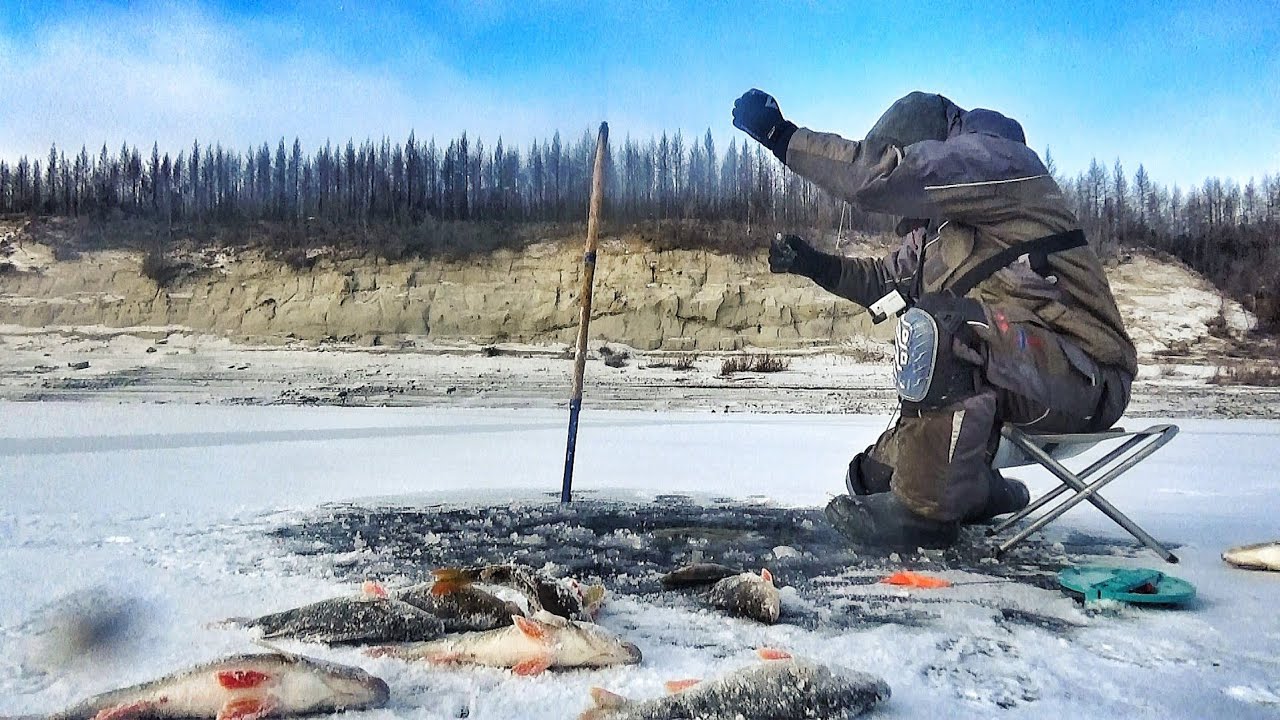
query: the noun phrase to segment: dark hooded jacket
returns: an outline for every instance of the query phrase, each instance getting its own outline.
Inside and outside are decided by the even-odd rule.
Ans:
[[[1029,146],[1018,123],[990,109],[965,111],[941,95],[912,93],[892,106],[861,142],[800,128],[791,136],[784,161],[793,171],[864,210],[927,220],[899,227],[913,228],[886,258],[843,258],[839,280],[826,289],[866,307],[895,288],[910,299],[946,289],[974,266],[1011,245],[1079,228],[1058,185]],[[989,322],[1032,323],[1053,331],[1069,342],[1068,355],[1081,350],[1098,363],[1137,373],[1136,351],[1124,327],[1097,254],[1087,246],[1050,254],[1045,276],[1034,272],[1024,258],[998,271],[967,293],[982,303]]]

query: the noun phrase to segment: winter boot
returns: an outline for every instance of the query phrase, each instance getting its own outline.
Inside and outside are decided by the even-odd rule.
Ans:
[[[984,506],[964,518],[965,524],[975,524],[988,522],[997,516],[1018,511],[1029,505],[1030,497],[1027,487],[1020,481],[1005,477],[997,471],[993,470],[991,476],[988,497]]]
[[[930,548],[945,548],[955,543],[959,533],[959,523],[933,520],[916,514],[907,509],[893,493],[886,492],[860,496],[839,495],[831,500],[825,510],[826,517],[837,531],[854,544],[906,550],[913,550],[919,547]]]

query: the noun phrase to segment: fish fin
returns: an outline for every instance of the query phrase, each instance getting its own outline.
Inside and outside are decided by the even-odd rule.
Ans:
[[[475,573],[464,568],[439,568],[431,571],[436,580],[431,589],[431,594],[438,596],[446,595],[469,586],[476,580]]]
[[[756,650],[757,655],[764,660],[784,660],[791,659],[793,656],[788,652],[777,648],[761,647]]]
[[[512,618],[514,624],[523,634],[533,639],[546,642],[548,633],[544,623],[528,618],[522,616],[514,615]]]
[[[475,579],[474,574],[463,568],[452,568],[438,568],[432,571],[432,576],[438,581],[450,581],[472,583]]]
[[[583,607],[587,615],[593,618],[595,617],[604,601],[606,595],[606,591],[603,585],[594,585],[587,588],[582,594]]]
[[[251,643],[267,650],[279,656],[288,662],[295,663],[302,659],[301,655],[286,650],[266,641],[265,638],[251,640]]]
[[[556,614],[546,610],[540,610],[527,617],[542,624],[558,628],[568,627],[570,622],[568,618]]]
[[[944,579],[925,574],[908,571],[900,571],[882,579],[880,583],[926,589],[934,589],[951,587],[952,583]]]
[[[118,705],[105,708],[99,711],[93,716],[93,720],[127,720],[141,717],[149,710],[153,708],[153,703],[146,701],[141,701]]]
[[[615,709],[625,706],[629,701],[624,697],[600,687],[593,687],[589,690],[596,709]]]
[[[761,572],[761,576],[764,581],[772,585],[774,581],[773,575],[767,568],[762,568]]]
[[[275,704],[263,698],[241,698],[228,701],[217,713],[216,720],[256,720],[270,714],[275,708]]]
[[[522,676],[528,676],[540,674],[548,669],[551,665],[553,660],[553,656],[549,654],[545,654],[530,660],[523,661],[513,666],[512,670],[514,674]]]
[[[668,681],[663,684],[667,692],[673,694],[681,692],[690,688],[702,682],[701,679],[694,678]]]
[[[383,585],[375,581],[367,580],[362,583],[361,590],[364,595],[372,597],[385,598],[389,597],[388,592]]]

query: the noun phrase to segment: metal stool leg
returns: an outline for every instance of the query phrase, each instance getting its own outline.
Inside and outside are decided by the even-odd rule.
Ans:
[[[1076,494],[1000,545],[996,554],[1003,554],[1084,500],[1088,500],[1137,539],[1170,563],[1179,562],[1175,555],[1097,493],[1104,486],[1124,473],[1164,444],[1176,434],[1176,426],[1157,426],[1157,432],[1144,431],[1078,475],[1073,474],[1020,432],[1001,430],[1004,436],[1053,473],[1064,484],[1037,502],[1036,507],[1020,513],[1015,522],[1063,493],[1068,488],[1076,490]],[[1082,479],[1112,462],[1125,452],[1144,440],[1147,444],[1087,486]],[[996,532],[1013,524],[1006,521]]]
[[[987,530],[987,536],[993,536],[1003,532],[1072,488],[1066,484],[1061,484],[1005,520],[995,527]],[[1110,464],[1147,437],[1140,435],[1129,440],[1074,476],[1083,481],[1097,471]],[[1013,432],[1007,428],[1002,430],[1002,435],[1025,451],[1026,442],[1033,447],[1040,448],[1029,441],[1024,433],[1017,433],[1020,437],[1015,438]]]

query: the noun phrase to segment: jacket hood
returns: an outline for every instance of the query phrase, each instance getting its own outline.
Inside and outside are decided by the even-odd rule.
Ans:
[[[957,135],[972,133],[978,133],[991,135],[1015,141],[1025,145],[1026,141],[1024,131],[1018,122],[996,111],[985,109],[976,109],[960,114],[958,124],[952,126],[949,136],[953,137]]]
[[[905,147],[924,140],[945,140],[963,110],[943,96],[916,91],[904,96],[891,105],[867,133],[867,140]]]

